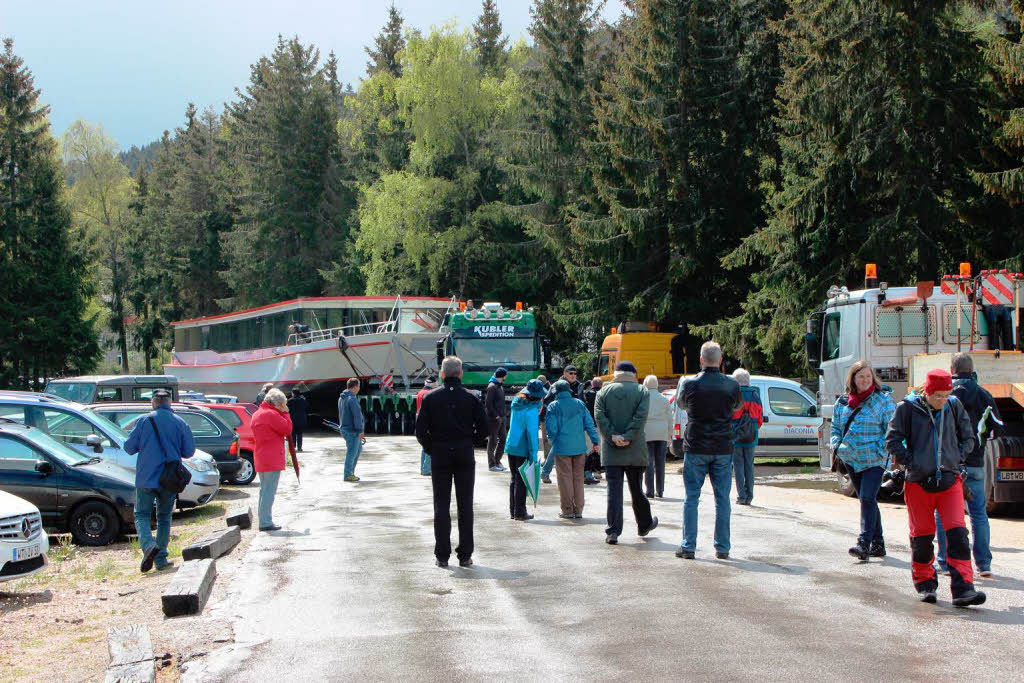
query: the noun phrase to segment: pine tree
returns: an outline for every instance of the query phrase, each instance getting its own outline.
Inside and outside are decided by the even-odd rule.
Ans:
[[[730,257],[729,262],[764,265],[751,279],[755,289],[745,301],[743,315],[731,321],[747,348],[756,348],[766,368],[781,373],[796,373],[803,367],[801,347],[804,318],[822,301],[829,285],[858,282],[865,261],[879,262],[890,283],[933,279],[970,253],[973,241],[963,218],[979,195],[970,178],[986,128],[978,110],[986,102],[985,75],[977,38],[956,22],[957,2],[916,3],[892,0],[863,3],[850,0],[794,0],[782,30],[784,77],[779,89],[783,186],[773,200],[771,220]]]
[[[392,1],[388,8],[388,21],[374,40],[374,48],[364,47],[365,52],[370,58],[366,66],[369,77],[381,72],[386,72],[397,78],[402,75],[402,67],[399,61],[398,55],[406,46],[406,42],[402,32],[403,26],[403,17]]]
[[[482,0],[482,12],[477,21],[473,26],[473,44],[478,53],[478,62],[483,72],[488,75],[499,76],[507,65],[507,50],[508,38],[502,36],[502,26],[499,14],[494,0]]]
[[[35,388],[35,380],[72,371],[88,371],[94,366],[98,352],[94,320],[85,316],[92,290],[82,235],[72,230],[70,212],[64,198],[63,170],[57,157],[57,145],[49,130],[48,107],[39,105],[40,90],[35,89],[32,74],[13,50],[13,41],[6,39],[0,61],[0,239],[0,387]]]

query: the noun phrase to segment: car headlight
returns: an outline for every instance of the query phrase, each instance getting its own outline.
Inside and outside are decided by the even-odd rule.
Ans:
[[[197,459],[186,459],[182,461],[188,468],[198,473],[203,473],[212,471],[216,469],[216,465],[205,460]]]

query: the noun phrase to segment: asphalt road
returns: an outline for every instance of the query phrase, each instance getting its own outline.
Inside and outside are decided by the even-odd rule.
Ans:
[[[484,454],[477,452],[475,566],[467,569],[434,567],[430,480],[418,474],[419,449],[411,437],[372,438],[359,462],[357,484],[342,482],[343,446],[338,438],[308,436],[301,487],[286,472],[274,514],[284,531],[258,534],[225,599],[207,608],[209,614],[233,620],[236,643],[190,663],[183,679],[240,681],[315,680],[774,680],[1024,680],[1019,660],[1024,642],[1024,555],[1019,542],[1024,519],[996,520],[993,532],[995,578],[977,582],[990,596],[983,608],[958,610],[949,603],[948,578],[941,578],[939,605],[918,603],[910,579],[906,518],[901,506],[887,505],[883,515],[890,557],[862,565],[846,554],[858,525],[857,502],[820,489],[758,485],[753,506],[732,509],[732,559],[716,561],[711,541],[713,509],[710,486],[705,487],[696,561],[678,560],[673,554],[680,541],[682,485],[677,463],[670,463],[665,499],[653,502],[661,525],[644,540],[636,536],[626,492],[626,528],[617,547],[604,542],[605,484],[588,487],[583,522],[557,519],[557,486],[544,485],[535,520],[525,523],[508,519],[508,474],[488,473]]]

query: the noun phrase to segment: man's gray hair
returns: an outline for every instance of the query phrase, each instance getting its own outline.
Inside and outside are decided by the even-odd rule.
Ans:
[[[284,393],[278,389],[272,389],[264,396],[264,401],[276,406],[283,406],[287,404],[287,399]]]
[[[603,385],[603,379],[596,377],[591,380],[591,387],[594,389],[600,389]]]
[[[456,356],[449,356],[444,358],[441,367],[441,376],[445,378],[456,378],[460,376],[462,372],[463,366],[461,359]]]
[[[743,368],[738,368],[732,373],[732,377],[742,386],[750,386],[751,375],[750,375],[749,371]]]
[[[717,367],[721,365],[723,355],[721,347],[716,341],[708,341],[703,344],[700,350],[700,362],[702,367]]]
[[[974,366],[973,359],[968,352],[959,352],[953,355],[951,363],[951,370],[953,374],[966,373],[970,373],[974,371]]]

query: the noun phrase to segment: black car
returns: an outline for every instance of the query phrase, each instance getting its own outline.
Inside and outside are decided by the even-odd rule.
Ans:
[[[40,510],[44,527],[59,532],[69,531],[76,543],[89,546],[107,545],[120,536],[133,531],[135,496],[134,473],[122,467],[79,452],[52,438],[38,429],[3,420],[0,424],[0,489],[31,502]]]
[[[192,431],[197,448],[209,453],[216,461],[222,480],[233,483],[242,466],[242,462],[239,457],[238,435],[209,409],[189,404],[173,403],[172,410],[186,422]],[[91,406],[93,411],[109,419],[130,432],[138,418],[152,412],[151,404],[139,403],[99,403]]]

